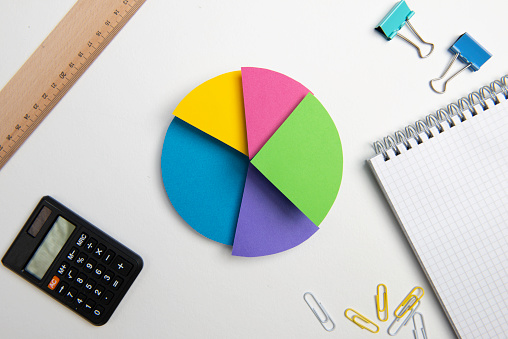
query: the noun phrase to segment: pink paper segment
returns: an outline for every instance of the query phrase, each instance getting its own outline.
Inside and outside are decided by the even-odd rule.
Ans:
[[[241,68],[246,123],[249,158],[252,159],[287,118],[310,91],[300,83],[280,73],[262,68],[246,67]]]

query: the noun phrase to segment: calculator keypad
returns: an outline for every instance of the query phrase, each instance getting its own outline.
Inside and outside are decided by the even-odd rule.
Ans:
[[[111,265],[114,271],[123,275],[123,276],[127,276],[130,272],[133,266],[126,260],[119,256],[118,256],[112,261]]]
[[[122,290],[124,279],[128,276],[134,266],[128,261],[87,233],[80,232],[72,242],[72,248],[63,254],[62,258],[47,286],[50,291],[78,312],[95,321],[99,321],[107,311],[108,305],[111,305],[112,301]]]
[[[93,238],[90,238],[85,244],[84,248],[88,253],[92,253],[94,249],[97,244],[97,240]]]

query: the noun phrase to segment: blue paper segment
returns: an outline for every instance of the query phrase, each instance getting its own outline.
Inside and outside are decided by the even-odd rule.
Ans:
[[[405,24],[415,13],[414,11],[411,11],[404,0],[399,2],[398,2],[382,20],[376,28],[376,29],[381,31],[385,35],[388,40],[391,40]]]
[[[478,71],[483,64],[491,58],[492,54],[490,53],[474,39],[467,33],[462,34],[450,48],[449,51],[455,54],[459,53],[458,59],[467,64],[471,63],[470,69],[473,71]]]
[[[175,116],[168,129],[164,141],[161,159],[162,176],[166,192],[172,204],[181,217],[198,232],[209,239],[228,245],[232,245],[235,233],[249,161],[247,156],[185,122]]]

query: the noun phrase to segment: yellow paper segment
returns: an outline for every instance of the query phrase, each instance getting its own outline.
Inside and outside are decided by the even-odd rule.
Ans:
[[[176,108],[173,114],[186,122],[248,156],[247,138],[243,97],[241,70],[220,75],[205,82],[190,92],[179,104]]]

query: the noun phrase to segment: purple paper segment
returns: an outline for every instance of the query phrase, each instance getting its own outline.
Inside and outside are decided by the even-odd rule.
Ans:
[[[278,253],[294,247],[302,243],[315,233],[319,228],[311,221],[253,166],[250,162],[247,175],[233,246],[232,254],[238,256],[251,257],[268,255]]]

